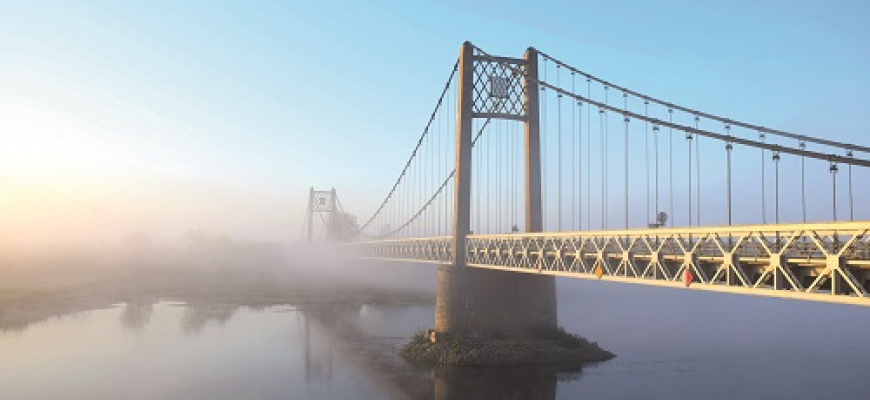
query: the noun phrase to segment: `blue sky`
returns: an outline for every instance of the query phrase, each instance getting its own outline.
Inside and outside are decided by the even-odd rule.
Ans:
[[[113,240],[130,231],[143,230],[167,239],[192,227],[245,239],[272,240],[298,237],[309,186],[338,188],[346,208],[362,216],[370,212],[395,178],[422,129],[463,41],[470,40],[493,54],[519,56],[530,44],[596,75],[631,88],[695,108],[767,126],[851,142],[870,143],[864,121],[870,97],[870,6],[857,2],[732,1],[536,2],[441,2],[163,1],[133,2],[99,1],[0,1],[0,194],[0,238],[70,238]]]

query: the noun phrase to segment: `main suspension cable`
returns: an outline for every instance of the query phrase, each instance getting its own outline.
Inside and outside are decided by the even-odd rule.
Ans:
[[[769,144],[764,144],[754,140],[733,136],[729,138],[726,135],[676,124],[658,119],[648,119],[640,114],[629,112],[628,117],[643,120],[647,120],[658,125],[680,130],[691,130],[694,135],[699,135],[725,142],[726,141],[751,147],[771,149],[777,147],[783,153],[798,155],[804,155],[808,157],[823,160],[828,160],[866,167],[870,167],[870,160],[857,158],[851,159],[847,157],[835,154],[829,154],[786,147],[779,147]],[[620,112],[618,108],[582,96],[575,93],[570,93],[547,82],[532,77],[529,79],[537,84],[578,100],[583,101],[607,111]],[[715,120],[714,116],[686,109],[669,104],[671,108],[694,113]],[[511,65],[504,61],[496,61],[515,73],[523,73],[515,66]],[[754,129],[776,134],[773,130],[762,127],[754,127]],[[859,146],[842,144],[842,146],[851,146],[856,150],[863,151],[864,147]],[[487,53],[477,48],[481,53],[487,56],[492,57]],[[626,90],[629,94],[638,95],[634,91]],[[797,136],[809,141],[809,136]],[[647,96],[641,96],[646,99],[655,100]],[[572,68],[566,64],[560,63],[567,68]],[[572,69],[576,72],[583,74],[580,70]],[[547,56],[549,60],[554,61],[551,57]],[[836,144],[827,144],[831,147]]]
[[[545,60],[549,60],[589,79],[618,90],[624,91],[633,96],[690,114],[697,115],[708,119],[754,131],[762,131],[774,135],[811,142],[832,147],[836,147],[846,150],[850,149],[866,153],[870,153],[870,147],[854,145],[816,137],[812,137],[764,127],[727,118],[677,105],[666,101],[631,90],[602,79],[573,67],[553,57],[548,54],[538,50],[538,52]]]
[[[389,237],[401,231],[412,224],[433,202],[446,187],[449,192],[449,181],[454,178],[456,170],[454,168],[448,175],[436,191],[423,205],[423,206],[410,216],[410,218],[401,225],[392,231],[382,235],[368,235],[361,232],[364,236],[371,238],[382,238]],[[479,139],[492,119],[491,117],[486,119],[472,141],[472,147],[476,144]]]
[[[361,232],[367,228],[375,219],[380,213],[392,197],[403,178],[405,176],[421,145],[423,140],[429,132],[430,128],[437,113],[441,106],[445,96],[448,92],[459,65],[459,60],[457,60],[449,76],[439,97],[435,107],[414,149],[396,181],[387,195],[380,205],[369,219],[363,225],[358,228],[357,233]]]

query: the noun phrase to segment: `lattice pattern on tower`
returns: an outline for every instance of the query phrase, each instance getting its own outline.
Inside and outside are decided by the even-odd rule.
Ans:
[[[335,194],[331,191],[318,191],[314,190],[312,196],[312,201],[311,207],[313,212],[333,212],[335,203],[332,199],[332,197]]]
[[[525,86],[522,81],[526,70],[525,61],[517,59],[498,58],[477,54],[474,59],[473,88],[473,113],[475,118],[491,118],[522,119],[526,118],[525,103]]]

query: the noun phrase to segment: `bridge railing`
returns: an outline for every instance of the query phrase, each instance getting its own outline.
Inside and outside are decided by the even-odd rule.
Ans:
[[[451,264],[453,260],[452,253],[452,246],[453,240],[451,236],[440,236],[438,237],[391,239],[386,240],[364,241],[344,244],[339,246],[340,251],[342,256],[349,256],[353,258],[392,261],[402,261],[424,263]]]

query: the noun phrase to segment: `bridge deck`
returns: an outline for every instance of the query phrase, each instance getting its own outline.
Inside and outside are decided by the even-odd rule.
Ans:
[[[689,287],[693,289],[855,304],[870,306],[870,241],[866,235],[870,228],[870,221],[801,224],[755,225],[704,227],[484,235],[469,235],[466,247],[467,264],[472,267],[662,286],[685,287],[687,271],[693,281]],[[357,258],[445,264],[452,261],[450,236],[350,243],[344,246],[347,255]]]

